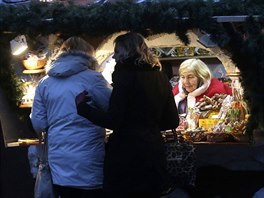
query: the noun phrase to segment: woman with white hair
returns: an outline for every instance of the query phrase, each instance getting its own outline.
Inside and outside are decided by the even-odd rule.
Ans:
[[[180,79],[179,82],[173,89],[174,98],[180,114],[187,113],[189,108],[193,108],[197,102],[199,102],[201,98],[205,95],[211,98],[217,93],[221,94],[225,94],[232,95],[232,89],[225,84],[220,81],[212,76],[211,72],[208,67],[204,62],[199,59],[187,59],[180,65],[179,72]]]

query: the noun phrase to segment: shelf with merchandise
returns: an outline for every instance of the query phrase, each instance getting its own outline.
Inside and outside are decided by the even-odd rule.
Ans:
[[[159,57],[160,60],[174,60],[179,59],[198,58],[217,58],[212,53],[205,49],[200,48],[191,46],[173,46],[169,47],[154,47],[150,49],[155,55]]]

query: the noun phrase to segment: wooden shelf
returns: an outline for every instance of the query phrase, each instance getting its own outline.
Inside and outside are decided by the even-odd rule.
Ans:
[[[32,104],[22,104],[18,107],[21,108],[31,108],[32,106]]]
[[[225,74],[227,75],[225,76],[234,77],[239,77],[241,75],[240,72],[229,72]]]
[[[204,59],[202,58],[210,59],[217,58],[216,56],[208,55],[202,55],[204,56],[200,55],[202,56],[185,56],[169,57],[163,57],[159,58],[160,61],[169,60],[181,60],[193,58]]]
[[[204,141],[206,142],[193,142],[193,144],[198,145],[249,145],[249,142],[210,142]]]
[[[24,70],[23,73],[26,74],[33,74],[44,73],[45,71],[45,69],[38,69],[34,70]]]
[[[39,144],[39,140],[37,139],[19,139],[15,142],[11,142],[7,143],[7,145],[5,146],[10,147],[15,147],[24,146],[37,145]]]

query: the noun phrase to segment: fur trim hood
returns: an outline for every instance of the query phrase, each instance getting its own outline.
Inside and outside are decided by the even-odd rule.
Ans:
[[[56,77],[66,77],[71,76],[82,71],[89,69],[93,70],[97,70],[98,68],[98,63],[96,59],[89,55],[81,51],[68,51],[63,53],[58,56],[53,60],[51,60],[49,64],[46,67],[46,71],[49,76]]]

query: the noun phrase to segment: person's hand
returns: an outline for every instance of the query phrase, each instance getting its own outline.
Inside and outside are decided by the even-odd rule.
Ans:
[[[75,100],[76,106],[77,106],[82,103],[88,102],[90,99],[89,95],[88,97],[88,93],[86,90],[82,92],[76,96]]]

